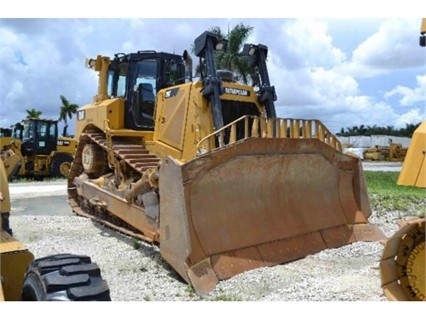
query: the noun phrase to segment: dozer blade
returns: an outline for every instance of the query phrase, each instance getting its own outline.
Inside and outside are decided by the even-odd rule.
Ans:
[[[335,248],[357,241],[375,241],[387,238],[379,229],[368,223],[367,218],[371,214],[360,159],[345,155],[316,139],[305,139],[253,138],[237,142],[232,145],[203,155],[183,164],[169,157],[160,168],[160,253],[187,282],[192,284],[198,294],[203,295],[214,289],[218,281],[255,268],[275,265],[301,258],[328,248]]]

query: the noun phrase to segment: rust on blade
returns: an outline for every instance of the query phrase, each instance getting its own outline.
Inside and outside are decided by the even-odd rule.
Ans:
[[[283,239],[275,242],[269,242],[253,247],[244,248],[221,254],[212,256],[212,262],[214,266],[214,270],[220,279],[226,279],[248,270],[267,266],[271,266],[301,258],[305,256],[327,248],[319,233],[312,233],[292,238]]]
[[[161,254],[185,278],[189,279],[196,289],[205,291],[211,286],[205,282],[225,279],[250,269],[277,264],[297,259],[324,249],[339,247],[360,240],[375,240],[380,231],[373,231],[374,227],[370,225],[370,231],[363,231],[354,225],[368,225],[368,217],[371,213],[359,160],[346,155],[315,139],[250,139],[238,142],[232,146],[205,154],[198,158],[183,164],[169,158],[161,168],[162,180],[160,184],[162,229]],[[194,280],[195,270],[188,277],[188,270],[206,259],[210,259],[209,264],[216,276],[209,271],[200,272],[198,279]],[[172,238],[162,234],[175,234]],[[173,226],[175,231],[166,230]],[[196,281],[202,283],[197,287]]]

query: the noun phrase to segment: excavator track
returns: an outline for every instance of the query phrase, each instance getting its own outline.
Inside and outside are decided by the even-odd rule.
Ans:
[[[114,169],[109,167],[106,154],[108,150],[107,139],[105,133],[98,131],[87,131],[81,135],[78,146],[68,179],[68,190],[69,202],[73,212],[80,216],[89,218],[96,222],[130,236],[141,239],[148,242],[154,242],[152,236],[146,236],[140,231],[113,215],[95,208],[89,204],[87,200],[78,195],[76,186],[74,183],[74,179],[82,174],[85,170],[83,166],[82,156],[84,147],[88,144],[96,144],[105,152],[104,159],[105,164],[103,170],[100,174]],[[118,160],[123,161],[131,168],[131,174],[141,176],[146,170],[157,168],[161,159],[154,155],[147,150],[144,145],[134,142],[130,139],[125,137],[112,137],[112,148],[115,156]],[[93,176],[96,178],[100,176]]]

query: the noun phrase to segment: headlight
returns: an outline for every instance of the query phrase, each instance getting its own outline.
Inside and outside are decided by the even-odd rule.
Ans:
[[[83,110],[79,111],[77,113],[77,119],[80,121],[85,119],[85,111]]]

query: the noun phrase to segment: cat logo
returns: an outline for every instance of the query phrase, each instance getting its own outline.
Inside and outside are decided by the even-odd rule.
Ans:
[[[240,89],[225,87],[224,89],[225,93],[233,95],[244,96],[248,96],[250,95],[248,90]]]

